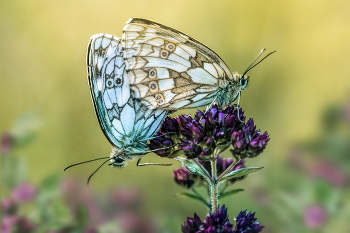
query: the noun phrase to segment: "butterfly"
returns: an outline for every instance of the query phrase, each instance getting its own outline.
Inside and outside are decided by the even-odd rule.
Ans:
[[[127,22],[123,30],[122,41],[122,46],[125,51],[123,56],[127,65],[126,73],[130,83],[130,87],[134,92],[136,97],[143,103],[151,108],[172,111],[184,108],[191,108],[204,106],[215,103],[220,107],[226,106],[234,102],[240,94],[248,85],[249,79],[245,74],[251,69],[258,64],[273,52],[269,54],[256,64],[254,64],[264,50],[259,55],[243,74],[232,73],[223,60],[213,51],[205,45],[182,32],[161,24],[146,19],[138,18],[130,18]]]
[[[130,88],[129,78],[126,74],[126,64],[123,55],[123,50],[121,41],[118,37],[101,33],[91,37],[88,45],[87,60],[87,64],[88,80],[90,88],[91,96],[97,118],[101,128],[106,137],[113,146],[113,149],[110,157],[105,157],[74,164],[64,169],[84,163],[102,159],[108,159],[89,177],[88,183],[92,175],[109,160],[112,167],[122,167],[126,161],[138,158],[137,166],[152,165],[172,165],[170,164],[157,164],[153,163],[139,164],[142,155],[149,153],[147,141],[153,138],[154,134],[158,131],[164,119],[167,115],[167,111],[163,109],[151,108],[143,103],[137,98],[134,90]]]

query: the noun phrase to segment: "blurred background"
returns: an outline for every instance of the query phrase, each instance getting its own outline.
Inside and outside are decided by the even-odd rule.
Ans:
[[[175,28],[197,39],[217,52],[232,70],[242,73],[264,47],[278,52],[251,71],[249,87],[242,94],[241,104],[247,117],[251,117],[262,131],[268,131],[271,139],[265,152],[255,159],[246,161],[248,166],[267,166],[263,170],[235,184],[236,188],[245,188],[244,192],[221,200],[228,208],[230,221],[242,210],[252,211],[265,228],[263,232],[350,232],[350,189],[349,185],[350,167],[350,32],[350,1],[290,1],[242,1],[188,1],[184,0],[168,1],[118,1],[114,0],[88,1],[18,1],[0,1],[0,51],[1,89],[0,93],[1,113],[0,117],[1,145],[1,166],[2,232],[79,232],[180,232],[180,225],[195,212],[203,219],[207,210],[197,201],[173,196],[182,189],[173,181],[173,170],[181,166],[175,160],[172,167],[136,167],[136,161],[129,162],[123,169],[115,169],[105,166],[91,179],[90,186],[86,185],[87,177],[101,164],[97,162],[75,167],[63,173],[63,168],[73,163],[110,155],[111,147],[101,131],[94,112],[86,76],[86,50],[90,36],[103,32],[121,37],[125,22],[131,17],[143,17]],[[150,154],[143,158],[144,162],[172,162]],[[175,115],[196,111],[178,111]]]

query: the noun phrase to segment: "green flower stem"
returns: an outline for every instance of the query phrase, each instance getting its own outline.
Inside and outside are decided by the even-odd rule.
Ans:
[[[220,175],[217,180],[217,183],[220,183],[221,179],[227,174],[228,174],[233,167],[241,160],[236,157],[235,158],[235,162],[234,162]]]
[[[217,177],[217,159],[211,161],[212,178],[214,182],[213,181],[210,185],[211,206],[211,212],[214,213],[218,208],[218,185],[216,177]]]

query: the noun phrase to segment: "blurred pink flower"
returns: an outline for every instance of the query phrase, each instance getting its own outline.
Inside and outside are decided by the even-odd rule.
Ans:
[[[305,225],[311,228],[316,228],[321,226],[326,222],[327,218],[327,214],[325,210],[321,206],[317,205],[313,205],[306,208],[304,212],[304,219]]]
[[[102,213],[98,204],[96,198],[91,189],[87,186],[85,182],[82,182],[77,179],[71,178],[66,178],[62,183],[62,188],[64,196],[68,205],[71,209],[73,213],[75,213],[79,204],[83,204],[87,209],[89,213],[90,220],[92,224],[100,224],[107,220],[106,216]]]
[[[10,133],[4,132],[6,133],[2,133],[1,138],[1,154],[3,155],[7,155],[11,150],[13,146],[14,142],[14,138]]]
[[[17,205],[14,199],[12,198],[9,198],[1,200],[1,209],[2,213],[4,213],[12,215],[16,213],[17,209]]]
[[[1,224],[1,232],[4,233],[19,232],[23,233],[27,232],[31,232],[36,228],[35,224],[25,217],[23,217],[4,215],[6,216],[3,216]]]
[[[132,209],[140,205],[141,203],[141,195],[139,191],[134,188],[124,188],[120,189],[111,190],[110,197],[111,202],[117,206],[117,208],[126,209]]]
[[[34,199],[36,195],[36,187],[29,183],[25,182],[20,184],[12,191],[11,196],[14,200],[21,202],[26,202],[30,201]]]
[[[324,179],[332,185],[338,187],[343,187],[347,185],[349,180],[349,173],[340,168],[340,166],[332,162],[327,159],[319,157],[320,158],[312,158],[308,157],[300,151],[292,151],[291,155],[289,159],[290,163],[310,176],[316,178],[320,178]]]
[[[124,230],[121,232],[130,233],[152,233],[156,232],[155,228],[151,221],[148,221],[147,218],[144,218],[140,216],[130,212],[124,212],[122,213],[117,215],[116,218],[121,224],[121,228]]]
[[[318,160],[313,163],[310,169],[310,174],[314,177],[318,177],[322,178],[326,180],[333,185],[339,187],[344,187],[348,182],[348,175],[337,166],[328,161],[322,160]]]
[[[12,232],[12,227],[16,222],[18,218],[17,216],[10,216],[6,215],[2,217],[1,228],[1,232],[4,233],[8,233]]]
[[[89,227],[85,229],[84,232],[85,233],[98,233],[98,230],[95,228],[93,227]]]

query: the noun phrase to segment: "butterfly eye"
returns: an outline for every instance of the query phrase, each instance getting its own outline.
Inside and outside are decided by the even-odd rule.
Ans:
[[[175,45],[173,43],[169,43],[169,45],[168,43],[166,47],[167,49],[167,50],[171,51],[171,52],[175,50]]]
[[[114,85],[113,79],[112,78],[108,78],[106,81],[106,84],[107,88],[112,88]]]
[[[162,49],[160,54],[161,58],[165,59],[168,58],[169,52],[168,51],[163,49],[163,51]]]
[[[121,167],[125,164],[125,160],[123,158],[119,157],[115,157],[113,158],[109,161],[113,164],[110,164],[114,167]]]
[[[247,86],[248,82],[247,79],[242,78],[240,79],[241,89],[243,89]]]
[[[154,93],[158,91],[158,83],[154,81],[153,81],[149,83],[149,88],[151,93]]]
[[[149,72],[150,79],[151,78],[155,78],[157,75],[156,69],[151,69]]]

